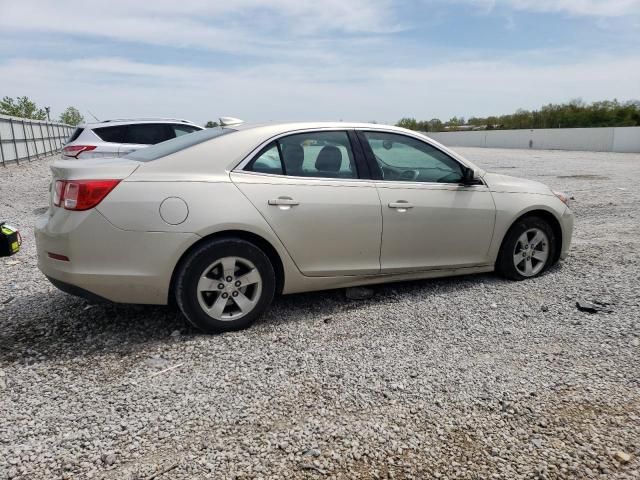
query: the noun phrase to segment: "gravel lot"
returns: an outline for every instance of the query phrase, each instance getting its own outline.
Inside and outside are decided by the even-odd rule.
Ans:
[[[37,270],[32,225],[40,207],[47,206],[48,160],[0,169],[0,216],[22,229],[25,241],[20,255],[0,260],[0,478],[44,479],[339,478],[640,478],[640,262],[640,155],[459,148],[460,152],[489,170],[539,180],[575,195],[576,229],[570,259],[538,279],[516,283],[485,275],[378,286],[372,300],[347,301],[342,290],[281,297],[262,321],[246,331],[213,336],[198,335],[170,308],[117,305],[93,305],[55,290]],[[579,298],[609,302],[614,313],[587,314],[574,307]]]

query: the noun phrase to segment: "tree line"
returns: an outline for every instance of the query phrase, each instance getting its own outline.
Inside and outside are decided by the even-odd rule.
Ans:
[[[413,118],[403,118],[395,125],[418,131],[435,132],[451,130],[468,130],[566,128],[640,126],[640,101],[636,100],[621,102],[617,100],[586,103],[579,99],[561,104],[549,104],[532,111],[521,109],[512,114],[484,117],[453,117],[446,122],[436,118],[429,120],[417,120]],[[8,115],[37,120],[47,120],[50,115],[48,107],[42,108],[25,96],[14,98],[6,96],[0,100],[0,114]],[[60,114],[58,120],[63,123],[75,126],[83,122],[84,118],[77,108],[70,106]],[[210,128],[218,126],[218,122],[210,121],[204,126]]]
[[[13,116],[35,120],[49,120],[50,116],[49,107],[40,108],[37,104],[25,96],[14,98],[6,96],[0,100],[0,114]],[[75,126],[83,122],[84,118],[76,107],[70,106],[61,113],[58,120],[62,123]]]
[[[403,118],[398,122],[397,126],[419,131],[434,132],[451,130],[520,129],[566,128],[612,127],[633,126],[640,126],[640,101],[619,102],[618,100],[586,103],[581,100],[574,100],[563,104],[548,104],[537,110],[528,111],[521,108],[514,113],[500,116],[460,118],[454,117],[444,122],[436,118],[429,120],[417,120],[413,118]]]

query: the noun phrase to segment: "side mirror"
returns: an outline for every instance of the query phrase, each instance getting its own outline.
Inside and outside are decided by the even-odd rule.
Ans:
[[[468,168],[465,167],[463,171],[463,176],[462,183],[465,185],[473,185],[477,184],[480,180],[480,178],[478,174],[474,169]]]

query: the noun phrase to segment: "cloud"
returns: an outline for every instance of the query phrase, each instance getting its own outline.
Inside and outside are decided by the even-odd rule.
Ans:
[[[39,104],[49,104],[58,112],[72,102],[85,113],[90,110],[102,118],[137,115],[188,118],[201,123],[225,115],[236,116],[251,121],[292,120],[374,120],[393,123],[405,115],[423,118],[498,114],[513,111],[517,108],[536,108],[543,104],[581,97],[588,101],[617,97],[621,99],[633,98],[640,83],[640,55],[615,60],[598,58],[563,65],[533,66],[506,61],[476,62],[446,62],[429,67],[377,69],[371,66],[365,70],[343,66],[340,72],[326,72],[312,67],[298,68],[282,64],[265,67],[246,66],[232,70],[213,68],[189,68],[136,62],[121,58],[104,58],[51,61],[14,60],[0,64],[0,74],[7,92],[39,92],[35,99]],[[331,80],[336,73],[340,78],[359,80],[336,82]]]
[[[473,3],[481,7],[486,11],[492,11],[496,9],[504,7],[516,10],[541,12],[546,13],[567,13],[572,15],[585,16],[614,17],[620,17],[628,15],[640,15],[640,0],[461,0]]]
[[[271,55],[306,57],[327,56],[317,45],[317,40],[322,39],[390,33],[402,29],[394,14],[391,0],[328,0],[318,1],[296,0],[236,0],[229,2],[214,2],[198,0],[135,2],[122,0],[98,1],[67,0],[63,2],[28,0],[19,2],[5,2],[0,17],[0,29],[11,31],[49,32],[155,45],[199,49],[255,56]],[[293,36],[298,42],[291,43]]]

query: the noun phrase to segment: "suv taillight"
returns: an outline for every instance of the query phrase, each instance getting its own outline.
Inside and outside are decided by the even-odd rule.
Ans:
[[[120,180],[57,180],[55,184],[54,195],[54,205],[68,210],[81,211],[90,209],[96,206],[116,187]]]
[[[79,155],[84,152],[95,150],[97,146],[85,145],[73,145],[64,147],[62,151],[63,155],[75,158],[78,158]]]

